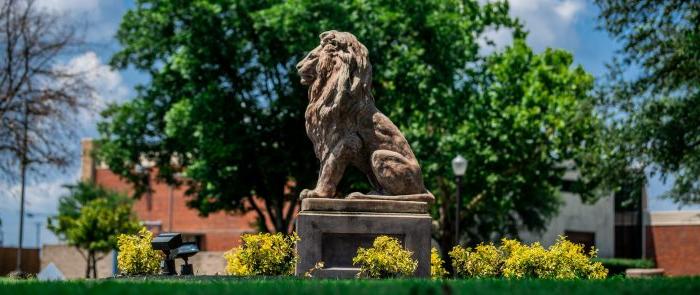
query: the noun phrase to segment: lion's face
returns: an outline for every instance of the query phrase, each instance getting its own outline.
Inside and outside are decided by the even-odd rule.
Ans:
[[[296,66],[298,73],[301,78],[301,85],[310,85],[316,79],[317,75],[317,67],[319,59],[319,55],[322,50],[322,45],[320,45],[314,49],[303,59],[299,62]]]
[[[371,68],[366,47],[359,42],[355,36],[347,32],[327,31],[320,35],[320,45],[307,54],[306,57],[299,62],[296,67],[301,79],[301,84],[306,85],[311,85],[318,80],[322,88],[330,87],[334,88],[341,87],[347,87],[352,92],[360,91],[368,93],[371,86]],[[348,85],[339,85],[347,82]]]

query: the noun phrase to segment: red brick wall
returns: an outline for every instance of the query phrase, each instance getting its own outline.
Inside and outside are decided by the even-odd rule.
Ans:
[[[203,251],[225,251],[240,244],[240,234],[254,231],[252,225],[255,220],[255,213],[251,212],[244,214],[233,215],[222,212],[211,214],[206,218],[199,216],[197,211],[186,207],[187,198],[184,193],[187,187],[174,188],[173,193],[173,213],[172,228],[169,227],[170,223],[169,205],[170,201],[170,188],[167,184],[153,181],[151,187],[154,191],[151,195],[151,205],[148,209],[149,196],[144,195],[134,204],[134,210],[141,221],[161,221],[162,231],[198,234],[204,234]],[[99,169],[95,171],[95,183],[111,189],[131,194],[131,186],[107,169]]]
[[[666,275],[675,276],[696,275],[700,275],[700,225],[666,225],[662,226],[649,226],[647,233],[647,253],[648,257],[653,257],[656,262],[658,268],[663,268]]]

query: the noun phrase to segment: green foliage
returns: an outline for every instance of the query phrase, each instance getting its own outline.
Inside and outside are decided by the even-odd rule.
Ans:
[[[162,252],[152,249],[151,243],[152,239],[152,233],[145,228],[142,228],[137,234],[122,234],[118,236],[118,249],[117,266],[121,274],[128,275],[154,275],[159,273],[162,256]]]
[[[459,277],[475,277],[479,278],[496,277],[500,275],[503,262],[502,252],[492,244],[479,244],[473,251],[469,248],[463,248],[459,246],[454,247],[449,254],[451,256],[454,270]]]
[[[199,277],[195,279],[180,280],[176,279],[90,280],[73,280],[58,282],[49,282],[33,280],[26,281],[0,280],[0,293],[5,294],[40,294],[65,295],[98,293],[102,295],[112,295],[135,294],[148,295],[165,294],[174,290],[179,294],[201,295],[208,294],[228,294],[232,293],[243,295],[265,294],[274,295],[304,295],[325,294],[348,295],[412,294],[456,295],[479,294],[525,294],[534,295],[560,293],[570,295],[611,294],[636,294],[643,295],[672,294],[676,295],[700,293],[700,277],[659,277],[640,280],[616,278],[605,280],[506,280],[498,279],[444,280],[439,281],[419,279],[381,280],[332,280],[274,279],[260,278],[223,280],[219,278]]]
[[[448,163],[458,153],[469,159],[470,167],[465,177],[461,226],[465,242],[474,243],[502,235],[516,235],[519,225],[531,230],[542,229],[559,206],[558,188],[561,184],[562,163],[569,160],[584,168],[597,139],[599,121],[593,114],[590,90],[594,79],[580,67],[575,67],[570,53],[553,49],[536,55],[524,42],[525,33],[519,22],[508,15],[508,2],[490,2],[443,0],[405,1],[249,1],[221,0],[173,1],[141,0],[123,18],[117,37],[123,47],[110,62],[119,69],[132,66],[152,76],[133,101],[108,109],[99,128],[101,135],[101,156],[112,170],[146,190],[148,178],[134,169],[143,157],[156,163],[160,178],[177,183],[172,174],[182,169],[192,184],[190,205],[205,214],[219,210],[257,210],[262,230],[288,232],[294,206],[285,206],[285,201],[296,201],[298,191],[282,189],[291,177],[300,189],[312,187],[318,166],[303,127],[307,90],[300,83],[293,65],[318,44],[318,33],[332,29],[352,32],[368,47],[373,68],[373,93],[378,105],[404,132],[422,166],[426,185],[438,199],[433,211],[441,229],[434,233],[445,253],[453,242],[455,195]],[[485,56],[489,49],[479,45],[486,31],[494,28],[511,29],[515,42],[504,50]],[[342,193],[361,188],[364,181],[349,177]],[[244,200],[254,194],[265,201],[267,212]],[[594,181],[578,186],[589,197]],[[173,155],[180,162],[173,168]],[[275,228],[265,228],[268,220]]]
[[[296,264],[298,260],[298,256],[295,247],[300,238],[294,232],[290,235],[263,233],[257,234],[247,234],[242,236],[242,245],[225,253],[223,257],[227,260],[226,271],[229,275],[240,276],[269,276],[292,275]]]
[[[599,262],[609,271],[609,275],[625,274],[626,269],[631,268],[640,268],[644,269],[649,268],[654,268],[655,264],[653,261],[645,259],[635,259],[613,258],[596,258],[592,260],[598,262]]]
[[[567,241],[564,237],[560,237],[554,245],[545,250],[539,243],[525,245],[515,240],[503,239],[501,244],[498,248],[492,244],[479,244],[474,250],[457,246],[450,252],[455,270],[460,277],[474,277],[478,278],[491,277],[499,277],[519,279],[526,278],[559,279],[604,279],[607,275],[607,271],[600,262],[592,261],[596,254],[595,250],[588,254],[584,253],[582,245]]]
[[[608,156],[602,162],[612,163],[601,167],[601,178],[615,180],[621,169],[635,167],[642,171],[646,170],[674,180],[674,187],[664,195],[682,204],[700,202],[700,86],[700,2],[690,1],[596,0],[601,12],[599,17],[602,27],[623,44],[611,67],[609,75],[601,84],[601,109],[605,112],[609,126],[607,145],[603,146]]]
[[[442,258],[440,256],[438,249],[433,247],[431,250],[431,264],[430,262],[431,268],[431,278],[435,279],[439,279],[447,277],[448,273],[444,267],[444,262]]]
[[[412,258],[412,252],[403,248],[398,239],[387,236],[379,236],[374,240],[372,248],[358,248],[357,254],[353,259],[353,265],[360,266],[360,272],[356,275],[361,278],[388,278],[407,277],[412,276],[417,267],[418,261]]]
[[[66,241],[70,245],[88,252],[84,256],[88,262],[87,264],[86,277],[92,272],[93,278],[96,274],[96,253],[101,252],[107,252],[117,247],[117,236],[124,233],[128,234],[137,232],[140,227],[139,223],[132,211],[132,200],[126,196],[119,193],[107,190],[99,186],[85,182],[80,182],[75,185],[68,187],[71,193],[59,199],[58,217],[48,219],[48,228],[60,238]]]

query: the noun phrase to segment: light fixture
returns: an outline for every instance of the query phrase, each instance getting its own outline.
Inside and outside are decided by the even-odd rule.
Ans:
[[[454,175],[458,177],[464,176],[465,173],[468,165],[468,161],[463,157],[461,155],[457,155],[452,161],[452,167]]]

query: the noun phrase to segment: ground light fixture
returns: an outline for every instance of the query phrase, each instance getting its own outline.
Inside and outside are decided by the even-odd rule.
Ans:
[[[183,243],[182,238],[180,233],[161,233],[154,238],[151,243],[153,249],[163,251],[165,258],[162,264],[161,274],[166,275],[177,275],[175,268],[175,259],[179,258],[183,259],[185,263],[181,267],[180,275],[193,275],[193,269],[192,265],[188,263],[188,258],[198,253],[199,249],[195,243]]]

